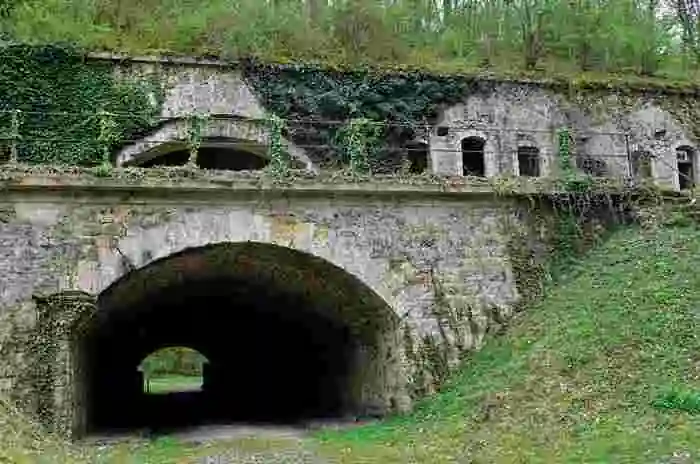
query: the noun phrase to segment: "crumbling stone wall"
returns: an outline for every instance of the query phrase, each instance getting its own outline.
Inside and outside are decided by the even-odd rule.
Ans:
[[[518,297],[508,253],[508,232],[503,227],[503,215],[513,218],[520,207],[514,197],[485,195],[462,195],[458,200],[440,195],[371,193],[376,187],[367,185],[367,193],[333,194],[316,186],[316,193],[310,195],[308,186],[296,195],[293,187],[285,192],[261,194],[222,187],[197,190],[192,188],[159,188],[130,190],[127,197],[117,189],[101,189],[99,185],[67,187],[63,193],[36,185],[32,188],[21,187],[3,198],[4,221],[0,225],[0,262],[5,267],[0,296],[2,318],[27,319],[23,324],[3,324],[2,344],[18,362],[7,364],[2,384],[5,391],[32,390],[32,385],[17,384],[18,374],[31,361],[25,347],[11,343],[22,338],[19,333],[31,334],[43,330],[34,296],[62,295],[66,292],[79,292],[94,298],[125,274],[183,250],[225,242],[261,242],[287,247],[324,259],[360,280],[386,303],[399,322],[395,331],[382,335],[388,340],[378,355],[401,369],[380,369],[374,374],[385,379],[373,384],[404,391],[405,399],[378,405],[378,409],[408,409],[411,399],[433,390],[439,379],[430,350],[449,346],[445,360],[453,366],[461,351],[479,348],[487,330],[501,318],[506,318]],[[68,387],[70,376],[59,374],[53,391],[58,405],[70,403],[81,396],[79,387]],[[67,417],[58,428],[70,430],[65,421],[81,422],[79,412],[56,412],[53,417]],[[57,339],[57,359],[72,355],[65,339]],[[370,392],[379,403],[390,397]],[[51,183],[48,179],[35,180],[39,184]]]
[[[669,111],[673,104],[664,95],[614,89],[591,91],[533,82],[499,82],[495,80],[484,80],[471,86],[461,103],[440,109],[436,117],[425,115],[431,124],[427,136],[429,147],[429,168],[432,174],[462,176],[461,141],[469,136],[484,140],[485,176],[517,176],[521,174],[518,163],[518,149],[524,147],[536,148],[539,155],[539,171],[541,176],[556,176],[558,172],[557,153],[557,131],[565,126],[571,131],[574,139],[572,148],[579,168],[593,174],[611,177],[630,177],[630,154],[639,151],[648,151],[653,155],[652,166],[653,180],[661,187],[675,189],[679,188],[676,149],[687,145],[697,151],[693,114],[680,121],[679,112]],[[157,74],[165,84],[166,92],[162,115],[164,119],[180,118],[194,112],[213,115],[236,115],[246,118],[265,118],[266,111],[236,65],[194,59],[164,60],[146,58],[127,61],[115,61],[115,73],[123,75]],[[144,150],[176,138],[178,133],[175,127],[165,125],[157,133],[144,136],[144,143],[124,148],[119,163],[132,159]],[[238,134],[251,141],[264,143],[265,137],[241,123],[232,128],[228,121],[219,133]],[[318,163],[307,156],[303,150],[291,145],[293,158],[311,170],[318,170]],[[695,179],[700,177],[700,163],[695,160]]]
[[[539,150],[541,176],[556,174],[556,144],[555,131],[565,123],[566,117],[556,95],[536,85],[518,84],[499,84],[485,81],[477,87],[474,92],[466,97],[463,103],[443,109],[437,120],[430,139],[431,157],[434,172],[447,175],[462,175],[462,164],[461,141],[467,137],[479,137],[486,142],[484,150],[487,177],[498,176],[519,175],[517,153],[520,146],[533,146]],[[442,127],[448,130],[444,136],[437,130]]]
[[[520,175],[517,155],[519,147],[534,147],[539,151],[540,176],[559,176],[557,158],[558,130],[565,127],[571,131],[573,138],[573,153],[579,170],[604,177],[633,177],[631,170],[631,159],[635,152],[647,152],[651,157],[651,175],[657,186],[678,191],[679,183],[676,152],[679,147],[690,147],[697,152],[697,143],[691,127],[683,124],[676,116],[660,105],[664,95],[619,95],[614,92],[578,93],[572,96],[539,84],[483,82],[461,103],[442,110],[433,129],[430,143],[433,172],[446,175],[462,175],[461,141],[468,137],[477,137],[484,140],[485,176],[490,177]],[[697,160],[694,164],[696,180],[700,173]]]

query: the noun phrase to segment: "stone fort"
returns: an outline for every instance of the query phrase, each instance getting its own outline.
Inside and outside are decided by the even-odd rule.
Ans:
[[[530,198],[515,193],[496,195],[488,183],[459,182],[460,177],[548,178],[558,174],[556,129],[565,123],[577,129],[577,169],[597,175],[631,179],[644,178],[675,191],[697,178],[693,139],[670,114],[643,97],[627,112],[597,119],[562,103],[563,97],[535,84],[491,83],[459,105],[443,109],[419,141],[410,162],[445,181],[403,182],[401,176],[380,176],[362,184],[331,176],[304,148],[288,143],[299,177],[291,184],[278,184],[255,172],[268,165],[268,134],[256,123],[266,112],[235,68],[208,61],[114,60],[115,74],[133,75],[159,71],[169,82],[160,126],[114,153],[115,171],[100,175],[85,169],[8,167],[2,177],[0,244],[2,324],[0,387],[48,426],[74,437],[102,429],[138,427],[173,407],[144,402],[137,365],[147,355],[164,346],[188,346],[207,357],[204,392],[178,411],[184,422],[203,415],[216,420],[298,420],[308,417],[375,415],[407,410],[468,352],[480,348],[486,334],[506,325],[523,294],[522,267],[537,268],[546,257],[548,231],[532,217]],[[156,166],[186,163],[186,116],[195,112],[217,116],[206,127],[199,160],[202,171],[159,170]]]

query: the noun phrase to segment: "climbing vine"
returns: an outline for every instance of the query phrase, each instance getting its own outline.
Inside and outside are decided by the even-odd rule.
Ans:
[[[205,132],[209,119],[207,115],[198,114],[187,115],[187,135],[186,140],[189,152],[189,156],[187,165],[192,168],[197,167],[197,160],[198,152],[201,146],[203,135]]]
[[[354,174],[368,174],[370,171],[370,161],[375,150],[379,135],[382,131],[381,124],[366,118],[357,118],[352,120],[339,130],[339,136],[341,140],[340,146],[346,152],[346,156],[349,163],[350,171]]]
[[[287,128],[284,120],[275,114],[271,114],[267,119],[267,125],[269,132],[269,151],[271,159],[270,168],[273,175],[277,177],[285,177],[289,172],[291,161],[291,157],[284,141],[283,134]]]
[[[70,46],[10,44],[0,47],[3,58],[0,62],[0,152],[21,163],[36,164],[67,164],[83,166],[98,166],[104,164],[114,146],[153,126],[163,100],[163,88],[155,79],[117,79],[110,63],[85,62],[83,51]],[[156,104],[151,104],[154,95]]]
[[[322,167],[346,164],[351,162],[347,151],[337,145],[345,139],[339,134],[348,130],[347,121],[382,121],[382,126],[376,131],[376,141],[369,164],[372,172],[392,172],[402,161],[401,151],[407,142],[418,136],[425,136],[422,132],[429,122],[436,117],[440,106],[461,102],[476,84],[476,80],[459,76],[443,76],[414,73],[381,74],[363,70],[352,72],[333,71],[305,66],[288,66],[264,64],[249,59],[243,63],[244,76],[266,108],[289,122],[290,140],[308,148],[309,155]]]
[[[118,125],[113,114],[103,110],[98,113],[99,129],[98,142],[102,152],[101,163],[104,166],[110,166],[110,159],[111,147],[115,145],[120,139]]]

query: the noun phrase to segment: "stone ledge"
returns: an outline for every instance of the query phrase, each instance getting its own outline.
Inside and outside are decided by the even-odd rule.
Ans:
[[[107,170],[61,166],[46,166],[6,165],[0,175],[0,188],[6,192],[68,192],[83,191],[111,193],[140,193],[154,195],[181,194],[204,194],[259,193],[297,196],[301,195],[358,196],[410,196],[423,198],[438,197],[492,196],[519,197],[553,194],[561,191],[555,178],[482,178],[442,177],[431,175],[400,176],[396,175],[377,175],[354,179],[349,173],[333,172],[314,174],[307,171],[292,171],[287,179],[276,179],[265,171],[245,172],[218,171],[182,168],[115,168]],[[594,190],[617,193],[630,190],[621,181],[612,179],[595,179]]]

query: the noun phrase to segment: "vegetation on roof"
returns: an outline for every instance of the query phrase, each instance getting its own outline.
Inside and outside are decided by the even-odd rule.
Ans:
[[[0,14],[4,18],[1,33],[8,39],[32,43],[73,42],[87,49],[130,53],[211,56],[229,59],[252,57],[270,62],[320,64],[344,69],[362,66],[389,69],[419,69],[439,73],[475,73],[514,77],[539,76],[606,76],[613,80],[624,79],[692,84],[697,82],[700,39],[697,33],[697,14],[690,0],[669,3],[662,0],[587,0],[572,2],[557,0],[399,0],[391,1],[359,0],[335,1],[317,0],[211,0],[203,3],[173,0],[11,0]]]

